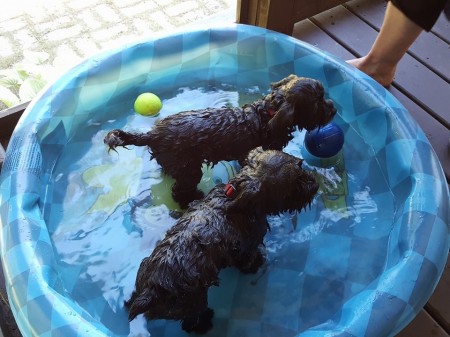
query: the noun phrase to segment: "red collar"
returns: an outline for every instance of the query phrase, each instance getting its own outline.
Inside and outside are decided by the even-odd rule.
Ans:
[[[229,198],[233,198],[235,195],[236,189],[231,183],[227,183],[225,186],[224,191],[225,195]]]
[[[276,111],[272,109],[268,108],[270,109],[267,109],[268,114],[270,118],[273,118],[276,113]]]

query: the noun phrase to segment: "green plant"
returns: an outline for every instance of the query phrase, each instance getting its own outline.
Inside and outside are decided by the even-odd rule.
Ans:
[[[39,53],[26,53],[23,63],[15,65],[13,69],[0,70],[0,102],[7,107],[10,107],[33,99],[42,88],[46,85],[47,81],[45,77],[48,75],[48,67],[44,64],[48,59],[48,54],[43,52]]]

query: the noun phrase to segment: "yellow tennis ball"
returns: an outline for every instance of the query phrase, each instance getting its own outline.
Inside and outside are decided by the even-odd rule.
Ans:
[[[137,98],[134,104],[134,108],[137,113],[141,115],[148,116],[154,116],[158,114],[162,107],[162,103],[159,97],[152,93],[141,93]]]

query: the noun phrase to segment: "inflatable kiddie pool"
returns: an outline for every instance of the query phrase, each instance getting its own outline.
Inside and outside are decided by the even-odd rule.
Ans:
[[[209,290],[209,304],[215,311],[214,326],[207,336],[392,336],[406,326],[426,302],[440,278],[448,254],[448,188],[439,163],[426,137],[402,105],[382,87],[332,56],[293,38],[251,26],[233,25],[225,27],[179,33],[135,44],[88,59],[65,74],[30,104],[17,126],[9,144],[1,178],[1,255],[10,305],[23,336],[185,336],[178,322],[159,320],[148,322],[141,316],[129,324],[123,302],[131,294],[139,264],[174,222],[169,213],[178,206],[167,196],[170,182],[144,148],[130,148],[108,153],[103,141],[105,133],[114,128],[144,131],[158,119],[181,110],[248,103],[268,92],[270,83],[293,73],[322,80],[328,96],[336,102],[338,113],[334,121],[345,133],[344,147],[335,157],[327,159],[314,158],[306,152],[303,143],[304,133],[297,132],[285,151],[306,159],[304,165],[318,176],[321,188],[310,209],[298,214],[284,214],[270,219],[272,229],[265,239],[268,258],[266,265],[255,275],[243,275],[231,267],[220,272],[221,284]],[[139,93],[152,91],[162,99],[164,106],[157,118],[139,117],[133,110],[133,102]],[[213,168],[204,166],[203,189],[228,179],[238,168],[235,163],[221,162]]]

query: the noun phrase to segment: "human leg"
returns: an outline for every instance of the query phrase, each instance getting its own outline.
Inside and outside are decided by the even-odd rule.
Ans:
[[[357,59],[349,60],[348,63],[354,66],[372,77],[383,86],[389,86],[394,78],[398,63],[423,30],[420,26],[415,23],[394,5],[390,2],[388,2],[384,20],[380,31],[372,47],[367,55]]]

